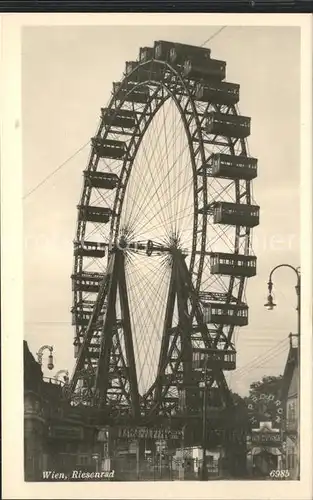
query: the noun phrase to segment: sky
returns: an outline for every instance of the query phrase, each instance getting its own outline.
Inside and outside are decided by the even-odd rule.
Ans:
[[[136,59],[141,46],[153,46],[154,40],[167,40],[200,45],[220,30],[218,26],[173,26],[137,27],[100,26],[96,27],[28,27],[23,29],[22,50],[22,107],[24,206],[24,303],[25,337],[33,354],[44,344],[54,345],[55,369],[51,372],[44,370],[46,377],[61,369],[72,369],[74,361],[72,344],[74,332],[70,312],[72,297],[70,276],[73,268],[73,241],[75,234],[77,209],[82,187],[82,174],[89,157],[89,139],[95,134],[99,121],[100,108],[106,105],[110,97],[113,82],[120,80],[126,61]],[[258,258],[257,276],[248,281],[246,297],[249,307],[249,325],[241,329],[236,337],[237,371],[227,375],[231,388],[243,395],[247,393],[250,383],[268,374],[277,375],[283,372],[288,350],[288,334],[296,329],[295,275],[289,270],[278,270],[274,277],[276,310],[270,312],[265,309],[268,275],[273,267],[282,263],[300,266],[299,154],[300,116],[300,29],[295,27],[256,27],[234,26],[223,29],[207,44],[214,58],[227,61],[227,81],[239,83],[241,88],[240,113],[251,117],[251,135],[248,141],[250,153],[259,160],[259,174],[253,186],[254,198],[261,208],[260,225],[254,231],[254,251]],[[38,185],[65,161],[74,156],[43,184]]]

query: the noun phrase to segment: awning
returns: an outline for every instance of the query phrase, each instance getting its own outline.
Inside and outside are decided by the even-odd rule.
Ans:
[[[254,447],[250,452],[252,456],[258,455],[262,453],[266,453],[271,454],[277,456],[282,455],[282,452],[277,448],[268,448]]]

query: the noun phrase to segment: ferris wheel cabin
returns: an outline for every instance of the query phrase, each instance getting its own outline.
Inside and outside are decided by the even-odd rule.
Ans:
[[[194,46],[185,44],[174,43],[169,52],[169,57],[170,61],[176,65],[183,65],[186,59],[192,58],[198,61],[209,61],[211,56],[211,50],[207,48]]]
[[[207,132],[211,134],[244,139],[250,135],[250,126],[251,118],[245,116],[225,114],[216,112],[209,112],[206,124],[206,128]]]
[[[193,418],[193,415],[199,415],[199,411],[203,405],[203,389],[190,384],[181,383],[179,389],[179,413],[184,416],[184,419]],[[219,389],[215,387],[209,387],[207,390],[207,416],[209,420],[217,422],[221,415],[223,409],[220,405]]]
[[[149,80],[154,80],[158,81],[162,79],[164,71],[162,67],[156,65],[144,66],[140,66],[137,61],[127,61],[126,64],[125,73],[127,77],[128,82],[140,83]]]
[[[204,102],[211,102],[217,104],[225,104],[234,105],[239,102],[240,92],[240,86],[237,84],[226,82],[210,82],[205,84],[201,83],[197,84],[195,92],[195,96],[196,100]]]
[[[173,42],[163,41],[155,41],[154,46],[154,55],[155,59],[164,61],[168,61],[171,48],[175,45]]]
[[[96,153],[100,158],[121,159],[125,156],[125,143],[122,141],[104,139],[100,137],[94,137],[91,141]]]
[[[232,276],[239,277],[244,277],[248,278],[256,275],[256,264],[257,260],[256,256],[249,256],[237,254],[215,252],[210,254],[210,258],[211,274],[216,274]]]
[[[93,310],[94,306],[94,302],[90,300],[90,303],[83,303],[82,306],[79,305],[71,309],[72,315],[72,325],[74,325],[87,326],[90,320]],[[104,317],[105,310],[103,309],[99,315],[97,316],[96,323],[100,326],[102,325]]]
[[[111,190],[116,188],[118,186],[119,178],[116,174],[109,172],[105,172],[88,170],[84,172],[85,181],[87,185],[94,188]]]
[[[109,208],[103,207],[98,207],[86,205],[78,205],[79,214],[81,219],[82,220],[88,222],[108,223],[110,219],[112,212],[113,211]]]
[[[110,125],[121,128],[131,129],[135,127],[136,123],[136,115],[133,111],[129,110],[125,110],[119,109],[114,110],[109,108],[101,108],[101,115],[104,125]]]
[[[209,303],[203,304],[203,312],[204,322],[208,324],[215,324],[237,326],[244,326],[248,325],[248,306],[245,304],[239,304],[211,302]]]
[[[165,41],[156,41],[154,45],[154,55],[155,59],[164,61],[168,61],[177,66],[183,66],[187,59],[191,59],[204,62],[206,61],[210,61],[211,54],[211,50],[208,48],[173,42]]]
[[[173,43],[169,51],[169,58],[171,62],[177,65],[183,65],[187,57],[188,58],[194,58],[198,60],[207,61],[211,58],[211,49],[204,47],[197,47],[193,45],[189,45],[182,43]]]
[[[138,66],[138,62],[134,61],[127,61],[125,64],[125,72],[126,76],[133,72]]]
[[[105,256],[106,254],[106,245],[102,243],[98,242],[88,241],[75,241],[74,244],[74,255],[76,256],[89,257],[101,258]]]
[[[208,172],[210,176],[222,178],[235,179],[252,180],[257,177],[257,170],[258,160],[250,157],[230,155],[220,153],[216,153],[211,155],[206,165],[204,165],[204,169]]]
[[[220,201],[215,203],[213,209],[213,220],[214,224],[222,224],[233,225],[246,226],[251,228],[257,226],[259,223],[259,215],[260,207],[256,205],[239,204],[227,202]]]
[[[198,370],[203,370],[206,366],[209,367],[220,369],[228,371],[236,369],[236,351],[233,349],[219,349],[193,348],[192,359],[193,357],[192,363],[193,369]]]
[[[76,292],[77,291],[91,293],[98,293],[99,291],[100,285],[104,278],[103,274],[101,274],[94,272],[82,272],[84,273],[74,274],[71,276],[72,282],[72,290]]]
[[[188,78],[192,80],[204,79],[202,80],[212,79],[220,81],[225,79],[226,75],[226,62],[212,59],[208,60],[199,60],[201,61],[187,59],[184,63],[183,74]]]
[[[150,91],[148,86],[141,86],[138,88],[133,89],[133,86],[130,84],[121,86],[121,82],[113,82],[113,89],[115,96],[116,100],[124,101],[133,103],[144,104],[148,102],[150,97]]]
[[[139,58],[140,62],[144,62],[154,58],[154,49],[151,47],[141,47],[139,51]]]

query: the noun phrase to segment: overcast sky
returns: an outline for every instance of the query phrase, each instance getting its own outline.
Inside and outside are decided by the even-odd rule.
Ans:
[[[287,355],[287,335],[296,328],[295,297],[294,289],[295,277],[291,271],[279,270],[274,277],[276,310],[272,312],[265,311],[268,275],[273,266],[284,262],[299,266],[299,185],[300,29],[283,27],[226,27],[207,45],[212,51],[212,57],[227,61],[227,79],[241,85],[240,113],[252,117],[252,126],[249,147],[251,155],[259,159],[259,175],[253,187],[254,198],[261,207],[260,226],[254,231],[254,249],[258,259],[258,275],[248,281],[247,298],[250,309],[249,326],[241,329],[236,339],[238,371],[229,377],[232,389],[242,394],[246,393],[251,382],[267,374],[282,374]],[[23,157],[24,191],[25,196],[65,160],[88,142],[97,129],[100,109],[109,101],[113,81],[119,81],[124,70],[125,61],[136,59],[140,46],[151,46],[155,40],[169,40],[196,45],[201,44],[217,31],[219,27],[117,27],[48,27],[24,28],[22,45],[23,109]],[[71,276],[73,264],[72,244],[75,233],[77,210],[82,184],[82,172],[90,155],[88,145],[46,182],[24,199],[25,275],[25,336],[33,353],[43,344],[53,344],[55,351],[55,370],[73,368],[73,340],[74,330],[71,324]]]

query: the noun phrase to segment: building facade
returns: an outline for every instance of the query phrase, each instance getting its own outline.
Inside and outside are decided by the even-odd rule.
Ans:
[[[283,427],[283,434],[285,453],[285,467],[289,472],[289,478],[295,480],[299,479],[300,469],[300,450],[299,445],[300,439],[299,432],[300,416],[299,393],[299,356],[298,337],[294,335],[290,335],[290,347],[286,364],[283,377],[282,392],[282,399],[284,407],[284,413],[285,415]]]
[[[35,360],[29,350],[26,342],[24,342],[24,475],[26,481],[54,480],[53,473],[69,474],[76,470],[91,472],[101,471],[101,466],[104,456],[104,448],[98,426],[94,425],[89,410],[76,409],[69,405],[62,396],[62,386],[53,379],[45,381],[40,366]]]

